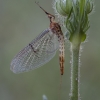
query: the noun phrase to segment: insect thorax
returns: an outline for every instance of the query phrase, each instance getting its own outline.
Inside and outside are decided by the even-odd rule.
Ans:
[[[58,35],[62,35],[62,31],[60,25],[57,23],[53,22],[51,23],[50,24],[50,28],[54,34]]]

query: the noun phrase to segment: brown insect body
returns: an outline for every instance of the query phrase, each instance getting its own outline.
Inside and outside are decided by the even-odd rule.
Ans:
[[[61,28],[59,24],[55,22],[51,22],[50,24],[50,28],[53,33],[57,35],[59,43],[60,43],[59,46],[59,55],[60,67],[61,75],[63,75],[64,71],[64,54],[65,56],[64,51],[65,51],[64,48],[65,50],[64,46],[65,48],[64,42],[64,38]]]
[[[61,29],[60,25],[56,22],[55,21],[55,16],[47,12],[37,3],[36,3],[48,16],[48,17],[50,20],[50,28],[53,34],[56,34],[58,38],[59,44],[59,53],[60,51],[59,55],[60,67],[61,75],[63,75],[64,71],[64,60],[65,52],[64,54],[65,49],[64,40],[64,36]]]

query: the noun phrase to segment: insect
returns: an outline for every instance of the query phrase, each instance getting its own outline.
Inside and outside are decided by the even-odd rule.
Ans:
[[[56,53],[56,52],[59,48],[59,53],[60,69],[61,75],[63,75],[64,71],[64,47],[65,49],[64,42],[64,36],[61,29],[60,25],[55,20],[55,16],[45,11],[39,4],[40,3],[36,3],[45,13],[48,17],[50,21],[50,25],[49,28],[48,28],[41,33],[40,32],[39,36],[32,41],[16,55],[13,59],[11,63],[11,67],[10,68],[14,73],[18,73],[25,72],[32,70],[41,66],[48,62],[53,58]]]

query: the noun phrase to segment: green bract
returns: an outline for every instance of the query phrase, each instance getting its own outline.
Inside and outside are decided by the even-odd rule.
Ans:
[[[72,6],[72,1],[70,0],[58,0],[56,3],[56,9],[59,14],[63,16],[68,16],[71,10]]]
[[[87,14],[91,13],[91,12],[93,9],[93,2],[90,0],[86,0],[86,7],[85,7]]]

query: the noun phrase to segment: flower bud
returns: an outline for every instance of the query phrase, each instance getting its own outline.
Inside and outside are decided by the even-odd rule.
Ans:
[[[68,16],[69,15],[72,8],[72,1],[70,0],[57,0],[56,3],[56,10],[60,15],[64,16]]]

